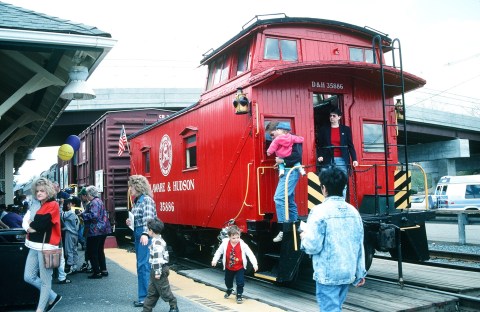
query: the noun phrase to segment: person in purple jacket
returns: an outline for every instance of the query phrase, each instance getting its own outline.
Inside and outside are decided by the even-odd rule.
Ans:
[[[85,211],[81,214],[84,221],[85,227],[87,230],[87,251],[92,267],[92,275],[87,277],[91,279],[99,279],[108,276],[108,272],[106,267],[106,263],[104,249],[104,245],[107,235],[112,232],[111,224],[110,224],[105,206],[98,196],[98,191],[95,186],[91,185],[86,188],[87,197],[90,202]]]

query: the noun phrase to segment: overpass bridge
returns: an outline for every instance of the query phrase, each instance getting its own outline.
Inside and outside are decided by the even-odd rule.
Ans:
[[[408,162],[419,162],[427,171],[431,180],[429,184],[434,185],[440,176],[447,175],[454,175],[459,171],[480,171],[480,118],[443,111],[412,106],[406,108],[407,132],[404,131],[403,126],[399,126],[399,137],[407,136],[408,142]],[[117,89],[100,89],[94,90],[97,96],[94,100],[86,101],[80,101],[72,100],[43,141],[40,146],[54,146],[63,144],[66,133],[73,134],[80,133],[107,111],[137,108],[159,108],[167,110],[177,111],[196,102],[199,98],[202,90],[197,88],[160,88],[138,89],[121,88]],[[404,152],[398,154],[403,156]]]

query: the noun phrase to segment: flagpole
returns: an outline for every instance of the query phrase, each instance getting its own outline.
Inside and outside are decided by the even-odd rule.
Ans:
[[[127,139],[127,144],[126,142],[128,153],[131,161],[131,153],[129,141]],[[137,174],[136,168],[134,163],[132,162],[131,162],[134,172],[134,174]],[[122,125],[123,130],[124,130],[126,136],[126,132],[124,126],[125,125]]]

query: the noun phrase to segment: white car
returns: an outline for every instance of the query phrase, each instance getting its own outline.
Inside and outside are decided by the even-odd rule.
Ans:
[[[425,199],[425,195],[414,195],[410,197],[411,204],[411,208],[409,209],[419,210],[423,210],[427,209],[426,206]],[[434,199],[433,199],[432,195],[428,195],[428,209],[435,209],[436,207]]]

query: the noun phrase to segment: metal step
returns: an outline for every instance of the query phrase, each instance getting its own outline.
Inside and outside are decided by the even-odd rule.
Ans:
[[[275,282],[277,279],[277,275],[274,273],[270,271],[264,271],[262,272],[258,272],[254,273],[254,275],[255,277],[271,281]]]

